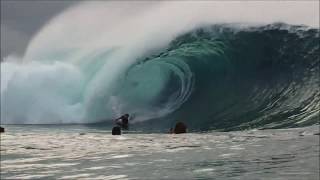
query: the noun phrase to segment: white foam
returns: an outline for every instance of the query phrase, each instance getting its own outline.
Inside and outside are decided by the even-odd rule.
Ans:
[[[205,169],[200,169],[194,170],[195,173],[199,173],[210,172],[214,171],[216,169],[210,168],[203,168]]]
[[[1,122],[7,123],[86,123],[101,119],[110,119],[119,114],[133,109],[125,109],[125,103],[113,97],[113,91],[117,84],[119,76],[140,57],[149,55],[167,46],[171,40],[181,34],[204,24],[221,23],[238,23],[263,24],[281,21],[292,24],[304,24],[319,27],[319,1],[308,1],[304,2],[296,1],[248,1],[242,2],[230,1],[204,1],[198,2],[194,1],[156,2],[99,2],[83,2],[74,7],[68,9],[47,23],[32,40],[28,47],[25,55],[22,59],[23,63],[7,62],[1,64]],[[157,116],[162,116],[172,111],[168,105],[168,109],[162,109],[156,114],[154,109],[147,109],[144,113],[143,119],[153,118]],[[137,100],[136,104],[144,103],[144,100]],[[134,105],[126,105],[131,108]]]

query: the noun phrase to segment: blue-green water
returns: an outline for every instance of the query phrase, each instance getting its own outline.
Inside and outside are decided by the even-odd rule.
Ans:
[[[173,38],[167,46],[157,49],[136,57],[133,51],[121,53],[122,48],[113,46],[90,50],[89,54],[84,54],[85,50],[79,49],[75,52],[70,50],[68,54],[63,53],[64,49],[40,51],[32,58],[42,60],[33,61],[20,65],[5,62],[1,64],[3,79],[3,84],[1,92],[1,124],[29,124],[108,123],[113,119],[125,113],[129,113],[131,117],[130,121],[134,123],[139,127],[163,131],[174,125],[176,121],[183,121],[187,123],[190,129],[195,131],[212,130],[239,130],[255,128],[281,128],[310,126],[319,123],[319,102],[320,98],[319,83],[319,29],[305,26],[297,26],[280,23],[261,26],[241,26],[237,24],[216,24],[209,26],[198,27]],[[70,53],[78,56],[70,58]]]
[[[309,6],[286,2],[248,2],[244,3],[204,2],[132,2],[120,3],[111,1],[101,2],[82,2],[78,6],[72,7],[46,23],[30,41],[22,58],[11,55],[1,62],[1,115],[0,124],[6,128],[6,133],[1,134],[1,179],[201,179],[319,179],[319,155],[320,71],[319,25],[313,15],[319,13],[315,2],[308,2]],[[130,114],[130,131],[120,136],[110,136],[114,119],[126,113]],[[190,133],[179,135],[166,134],[178,120],[186,123]]]

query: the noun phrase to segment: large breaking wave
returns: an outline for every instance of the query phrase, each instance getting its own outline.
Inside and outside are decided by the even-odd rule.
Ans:
[[[232,10],[247,13],[246,23],[226,13],[218,11],[220,4],[214,3],[218,12],[208,15],[204,5],[187,4],[185,8],[178,3],[137,3],[128,5],[110,2],[107,6],[85,3],[59,16],[42,29],[29,46],[22,63],[12,62],[13,56],[1,64],[1,123],[43,124],[54,123],[90,123],[108,121],[124,113],[129,113],[134,116],[133,122],[138,122],[160,127],[170,125],[177,120],[185,120],[191,129],[237,129],[261,127],[272,128],[304,126],[318,123],[320,102],[319,81],[319,29],[306,26],[297,26],[273,22],[278,19],[258,17],[261,25],[251,24],[257,20],[250,17],[250,5],[230,5]],[[274,12],[289,23],[291,16],[275,9]],[[182,11],[187,7],[200,12],[197,16],[187,11]],[[174,16],[164,13],[169,10],[175,12]],[[260,7],[255,5],[252,14]],[[272,2],[269,8],[273,8]],[[288,5],[284,2],[283,7]],[[213,18],[217,16],[224,18]]]

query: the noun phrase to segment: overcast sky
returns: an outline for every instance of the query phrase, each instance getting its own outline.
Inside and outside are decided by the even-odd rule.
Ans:
[[[33,36],[48,20],[56,15],[65,9],[77,3],[76,1],[37,1],[32,0],[30,1],[1,0],[1,59],[6,56],[10,54],[15,53],[20,55],[23,54],[26,47],[29,41]]]

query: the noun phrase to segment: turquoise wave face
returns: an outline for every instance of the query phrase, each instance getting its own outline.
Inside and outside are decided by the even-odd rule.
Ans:
[[[138,79],[143,81],[154,73],[149,71],[152,65],[167,73],[163,76],[157,73],[157,78],[166,77],[165,83],[159,83],[159,87],[153,86],[162,91],[155,93],[160,99],[170,103],[178,103],[179,107],[161,119],[154,119],[152,125],[157,124],[161,126],[170,126],[176,121],[186,121],[191,129],[197,129],[201,130],[216,129],[230,130],[250,128],[278,128],[304,126],[318,123],[319,111],[319,30],[296,26],[290,26],[283,24],[273,24],[268,26],[238,30],[227,25],[217,25],[199,29],[183,35],[174,40],[166,50],[159,54],[141,60],[139,64],[131,67],[128,72],[132,69],[138,70],[141,75]],[[165,99],[174,95],[183,96],[182,101],[178,98]],[[154,105],[161,105],[160,101]],[[148,92],[141,89],[141,92]],[[148,122],[144,124],[148,126]]]
[[[319,30],[301,26],[292,26],[285,24],[273,24],[264,26],[243,28],[233,24],[218,24],[212,26],[200,28],[183,34],[172,40],[169,45],[161,50],[145,48],[143,41],[138,48],[132,47],[113,46],[108,48],[99,45],[88,50],[66,49],[48,50],[49,53],[39,51],[31,58],[44,60],[28,63],[17,67],[13,64],[7,63],[1,64],[2,72],[6,77],[2,79],[1,96],[1,117],[2,123],[49,123],[53,124],[66,123],[83,123],[108,122],[120,114],[128,113],[133,117],[132,122],[135,127],[153,129],[166,129],[171,126],[177,121],[185,121],[190,129],[199,130],[219,129],[224,130],[236,130],[250,128],[276,128],[306,126],[318,123],[320,100],[319,83]]]

